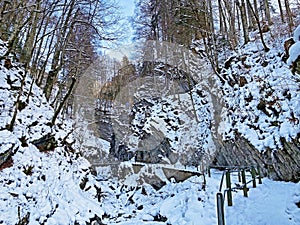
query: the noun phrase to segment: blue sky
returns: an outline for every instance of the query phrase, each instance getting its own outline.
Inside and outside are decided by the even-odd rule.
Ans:
[[[129,20],[129,17],[132,17],[134,15],[135,1],[136,0],[118,0],[118,3],[120,7],[120,10],[124,17],[128,19],[125,20],[128,20],[129,28],[127,32],[129,33],[128,39],[123,43],[131,43],[132,41],[133,34],[133,30],[131,24]]]
[[[114,58],[116,58],[120,60],[122,59],[124,55],[130,56],[135,48],[132,42],[133,30],[129,22],[129,28],[127,31],[129,34],[127,39],[123,41],[123,45],[118,47],[115,49],[110,49],[106,51],[106,54]],[[134,15],[134,10],[135,0],[118,0],[118,4],[120,7],[121,12],[129,21],[129,17]]]
[[[132,16],[134,12],[134,4],[135,0],[119,0],[119,5],[120,5],[123,12],[125,16]]]

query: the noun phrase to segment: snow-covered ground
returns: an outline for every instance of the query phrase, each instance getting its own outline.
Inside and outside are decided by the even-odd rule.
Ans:
[[[27,106],[17,116],[17,121],[12,132],[5,129],[5,125],[10,121],[16,92],[11,90],[7,80],[8,74],[12,80],[16,79],[15,86],[20,85],[18,73],[23,69],[15,68],[8,70],[1,65],[0,76],[1,86],[0,95],[5,104],[1,114],[1,154],[14,145],[15,154],[12,159],[12,165],[8,165],[0,171],[0,224],[13,225],[27,218],[29,224],[74,224],[76,220],[79,224],[83,224],[96,214],[101,218],[104,224],[171,224],[208,225],[217,223],[216,210],[216,195],[220,182],[221,172],[213,171],[211,178],[206,177],[206,185],[204,190],[203,177],[194,176],[183,182],[166,181],[166,185],[158,190],[147,184],[127,186],[125,180],[121,180],[116,177],[109,177],[110,168],[97,168],[98,176],[92,175],[89,169],[89,163],[84,159],[62,147],[57,147],[54,151],[46,152],[41,152],[30,142],[52,131],[57,139],[65,137],[71,126],[67,124],[61,124],[60,128],[56,127],[52,128],[46,125],[53,113],[38,87],[34,86]],[[225,207],[225,211],[227,224],[271,224],[299,224],[300,211],[296,203],[300,202],[300,184],[276,182],[264,178],[262,185],[255,189],[251,189],[247,199],[242,196],[240,192],[233,194],[233,207]],[[130,184],[135,174],[129,174],[126,178]],[[27,77],[25,90],[28,90],[31,79]],[[19,141],[25,136],[26,143]],[[151,174],[155,174],[155,171],[147,170]],[[38,123],[34,123],[39,118]]]
[[[124,185],[127,180],[114,181],[110,180],[100,181],[102,189],[103,197],[101,204],[102,209],[106,212],[103,224],[143,224],[204,225],[217,224],[216,205],[216,197],[220,184],[221,177],[224,172],[213,170],[211,178],[206,176],[206,184],[204,189],[203,182],[203,177],[194,176],[181,183],[169,182],[158,191],[154,190],[151,186],[146,184],[141,187]],[[251,189],[248,193],[248,198],[243,197],[243,191],[233,192],[233,206],[227,206],[227,200],[225,200],[225,218],[226,224],[239,225],[247,224],[252,225],[272,225],[276,224],[289,225],[295,225],[300,223],[300,209],[295,203],[299,202],[299,184],[280,182],[276,182],[266,178],[262,180],[262,184],[257,184],[257,188],[252,188],[252,183],[247,186]],[[238,183],[237,174],[233,173],[231,177],[233,184]],[[126,179],[134,179],[135,175],[130,176]],[[225,188],[225,184],[223,184],[222,193]]]
[[[89,172],[88,168],[90,165],[87,160],[72,152],[72,148],[65,144],[74,141],[68,134],[72,127],[72,123],[58,121],[56,126],[51,127],[50,123],[53,115],[53,110],[49,105],[40,89],[33,83],[31,94],[30,92],[32,81],[29,74],[26,75],[21,93],[21,83],[25,75],[24,70],[16,65],[9,69],[5,68],[2,61],[0,67],[0,156],[2,161],[3,156],[7,154],[13,154],[12,159],[8,159],[6,163],[1,162],[0,177],[0,224],[17,224],[23,219],[28,221],[28,224],[74,224],[75,220],[82,224],[90,218],[96,213],[100,215],[102,211],[95,199],[95,197],[82,191],[79,185],[84,176]],[[57,146],[54,151],[41,152],[33,143],[48,134],[53,134],[57,142]],[[19,107],[12,132],[6,128],[11,122],[15,109],[15,103],[19,94],[21,94]],[[0,52],[6,52],[3,47]]]
[[[257,189],[250,189],[249,196],[248,198],[244,198],[242,192],[234,194],[233,207],[226,207],[226,224],[247,224],[251,225],[264,224],[268,225],[279,224],[285,225],[292,224],[300,224],[300,211],[297,207],[295,203],[292,203],[293,193],[295,193],[297,187],[294,183],[276,182],[272,181],[268,179],[264,179],[262,185],[258,185]]]

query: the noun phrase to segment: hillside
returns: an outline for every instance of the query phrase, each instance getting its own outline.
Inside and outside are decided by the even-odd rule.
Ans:
[[[218,128],[218,136],[224,140],[232,141],[231,145],[223,147],[227,150],[228,156],[218,158],[220,164],[225,163],[234,164],[247,163],[260,164],[264,165],[267,170],[274,172],[274,178],[285,180],[299,180],[299,152],[298,148],[299,144],[299,94],[299,72],[293,74],[288,64],[283,60],[284,56],[284,41],[289,38],[270,33],[265,34],[270,50],[266,53],[258,41],[254,41],[258,33],[253,33],[253,42],[241,47],[238,52],[228,56],[221,73],[222,79],[218,79],[219,94],[225,97],[220,101],[224,106],[220,113],[222,120]],[[278,31],[285,28],[277,26]],[[291,54],[290,59],[295,56]],[[239,148],[244,150],[239,152]],[[237,156],[232,159],[232,155]],[[232,149],[233,145],[236,150]],[[295,40],[297,31],[295,33]]]
[[[71,134],[72,122],[60,121],[55,126],[51,126],[51,120],[54,113],[41,90],[32,82],[31,75],[25,71],[18,63],[13,62],[11,66],[7,68],[2,60],[0,67],[0,101],[1,105],[0,126],[0,175],[0,224],[71,224],[77,221],[82,224],[97,214],[101,214],[101,210],[98,206],[95,196],[82,191],[80,187],[83,177],[91,176],[89,168],[90,164],[72,148],[73,139]],[[10,124],[15,111],[15,107],[18,107],[16,118],[12,130],[8,130],[6,126]],[[0,53],[5,51],[5,43],[1,41]],[[47,142],[50,138],[51,142]]]
[[[263,34],[270,50],[265,53],[257,31],[251,33],[251,42],[239,47],[237,51],[224,50],[222,57],[223,62],[216,77],[201,49],[201,42],[195,42],[193,52],[174,44],[150,41],[145,44],[151,50],[146,50],[137,65],[130,65],[133,72],[122,76],[122,68],[113,80],[103,81],[103,77],[111,77],[110,71],[104,76],[89,71],[98,71],[100,66],[96,63],[92,65],[79,83],[76,93],[77,117],[79,121],[86,119],[82,130],[86,130],[86,138],[82,139],[89,150],[82,152],[95,166],[104,163],[134,159],[141,162],[178,164],[192,166],[227,165],[231,166],[238,165],[260,166],[264,174],[278,180],[299,181],[300,156],[298,148],[299,144],[299,74],[293,74],[288,63],[284,61],[284,42],[289,36],[280,34],[282,30],[287,29],[286,25],[274,25],[269,32]],[[97,140],[94,144],[90,141],[93,137]],[[92,83],[97,83],[96,89]],[[88,90],[86,86],[93,87]],[[155,58],[154,62],[148,61]]]

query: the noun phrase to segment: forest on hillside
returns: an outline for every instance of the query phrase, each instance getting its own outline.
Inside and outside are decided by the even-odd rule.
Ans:
[[[112,0],[52,0],[44,1],[0,1],[1,38],[6,51],[1,52],[1,58],[8,69],[16,63],[23,66],[31,74],[32,80],[30,92],[34,83],[43,90],[47,100],[55,110],[50,124],[54,126],[58,118],[77,118],[76,123],[80,122],[82,114],[89,118],[88,124],[97,125],[92,129],[100,131],[100,137],[110,142],[110,151],[113,156],[122,160],[130,158],[142,142],[153,147],[153,143],[141,140],[154,132],[146,128],[151,119],[147,116],[141,121],[138,107],[149,107],[158,103],[139,103],[134,92],[137,85],[147,89],[156,97],[166,97],[177,88],[179,105],[181,101],[178,93],[184,92],[188,94],[190,102],[180,108],[180,114],[185,115],[184,108],[189,109],[192,117],[183,117],[188,121],[195,121],[198,131],[188,131],[188,125],[180,131],[182,138],[176,136],[177,131],[183,122],[174,114],[176,122],[165,118],[168,129],[174,130],[167,137],[155,128],[154,133],[159,136],[152,141],[160,143],[165,152],[182,152],[186,148],[193,148],[183,163],[197,164],[212,141],[211,138],[230,140],[237,138],[234,133],[242,134],[257,149],[261,150],[281,148],[285,142],[276,135],[268,138],[270,130],[282,129],[285,120],[297,121],[297,112],[292,110],[284,113],[284,119],[278,119],[282,111],[272,105],[282,105],[283,97],[262,87],[259,92],[261,96],[253,97],[255,88],[249,86],[252,79],[252,85],[270,85],[261,75],[255,74],[256,63],[267,71],[272,71],[272,58],[279,68],[289,58],[289,48],[294,44],[293,33],[299,23],[298,10],[300,5],[298,1],[238,0],[227,1],[143,0],[136,1],[134,14],[128,22],[123,18],[116,2]],[[131,25],[134,29],[133,41],[140,44],[131,54],[136,56],[132,63],[129,59],[130,55],[124,56],[122,62],[104,55],[102,49],[119,45],[129,35],[125,28]],[[113,105],[117,105],[118,96],[125,97],[120,105],[113,108],[115,115],[120,119],[128,103],[133,110],[126,119],[114,121],[106,115]],[[243,111],[236,99],[242,95],[231,94],[237,90],[236,86],[253,89],[253,94],[246,90],[238,90],[240,94],[245,91],[245,101],[251,105],[250,109]],[[154,86],[149,86],[146,78],[133,87],[129,84],[141,76],[165,76],[164,80],[156,80]],[[19,106],[14,109],[14,115],[8,125],[8,129],[12,131],[16,120]],[[184,140],[184,133],[199,133],[190,137],[195,139],[194,147],[190,140]],[[293,73],[298,70],[297,54],[291,63]],[[260,111],[269,117],[264,121],[269,125],[260,125]],[[289,141],[296,137],[297,129],[291,128],[292,132],[285,139]],[[258,51],[252,49],[244,50],[253,43],[257,44]],[[135,117],[139,121],[123,127],[127,122]],[[220,124],[227,127],[219,134],[218,128]],[[162,93],[164,82],[168,83],[166,92]],[[222,106],[228,110],[225,115],[221,110]],[[210,100],[198,100],[212,95]],[[219,157],[220,163],[229,163],[227,158],[224,162]],[[18,94],[20,98],[24,94],[22,89]],[[288,85],[294,85],[294,78],[289,78],[292,83]],[[179,87],[174,88],[174,83],[179,82]],[[124,92],[124,85],[131,90]],[[277,54],[269,50],[277,48]],[[23,105],[19,98],[16,104]],[[220,85],[222,89],[215,88],[216,84]],[[159,102],[164,108],[166,103]],[[284,44],[278,42],[287,39]],[[294,107],[290,101],[288,107]],[[210,132],[214,133],[215,137],[210,136]],[[286,97],[287,89],[282,95]],[[226,125],[222,124],[227,117]],[[26,80],[27,72],[22,81]],[[283,60],[278,64],[278,58]],[[139,141],[133,141],[137,136]],[[254,59],[250,60],[249,53]],[[175,109],[171,107],[172,114]],[[244,116],[250,113],[254,115]]]
[[[116,2],[111,0],[66,0],[62,1],[54,0],[41,1],[37,0],[8,1],[2,0],[0,4],[1,11],[0,16],[0,38],[7,43],[7,51],[1,54],[1,58],[11,58],[21,63],[34,74],[35,81],[44,91],[47,99],[53,94],[53,85],[58,85],[62,88],[68,89],[71,83],[71,77],[79,78],[81,73],[98,57],[102,47],[108,47],[107,43],[120,42],[126,34],[124,25]],[[271,30],[272,34],[281,33],[291,36],[293,31],[296,26],[295,17],[299,8],[299,2],[286,0],[271,1],[265,0],[199,1],[194,0],[190,1],[180,0],[169,1],[163,0],[138,0],[136,4],[135,15],[130,19],[135,31],[134,40],[156,40],[174,43],[190,47],[200,41],[204,51],[217,73],[220,68],[221,59],[220,52],[228,50],[234,50],[239,46],[249,43],[251,31],[259,31],[261,42],[266,52],[269,48],[265,42],[263,33],[267,32],[273,24],[285,24],[284,30]],[[51,96],[56,99],[64,99],[60,96]]]
[[[129,0],[0,0],[0,224],[16,225],[37,224],[139,224],[208,225],[220,222],[220,214],[216,214],[217,209],[224,208],[226,224],[277,224],[300,225],[300,35],[300,0],[135,0],[135,8],[132,17],[126,17],[120,5]],[[121,58],[114,57],[112,51],[124,53]]]

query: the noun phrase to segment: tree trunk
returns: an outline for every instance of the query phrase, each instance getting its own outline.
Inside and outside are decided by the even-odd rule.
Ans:
[[[285,1],[285,5],[287,16],[288,21],[289,29],[290,34],[292,34],[293,30],[293,27],[294,25],[292,11],[291,12],[289,0],[285,0],[284,3]]]
[[[45,96],[47,100],[49,100],[51,95],[52,89],[56,80],[56,75],[57,77],[58,71],[56,70],[53,70],[49,71],[46,82],[44,89]]]
[[[238,34],[240,34],[241,30],[241,22],[240,9],[240,5],[239,0],[237,0],[235,1],[236,9],[236,14],[237,22]]]
[[[278,4],[280,12],[280,15],[282,23],[284,23],[285,22],[284,17],[282,6],[281,0],[278,0]]]
[[[21,56],[21,62],[25,63],[25,65],[29,64],[29,63],[31,60],[33,52],[34,41],[36,37],[37,29],[37,25],[39,21],[38,11],[40,10],[41,1],[39,0],[36,4],[36,8],[32,10],[30,14],[31,16],[30,20],[32,20],[31,25],[31,26],[28,30],[27,38],[26,39]]]
[[[213,10],[211,1],[207,1],[208,7],[209,20],[210,28],[210,32],[213,46],[212,53],[213,63],[214,61],[213,66],[215,70],[218,70],[219,65],[218,62],[218,53],[216,49],[216,41],[214,25]]]
[[[253,12],[254,16],[255,21],[257,17],[258,19],[259,17],[259,12],[258,7],[257,0],[253,0],[254,8],[254,10],[251,10],[251,8],[249,9]],[[251,6],[250,0],[248,5]]]
[[[248,3],[251,10],[255,15],[255,19],[256,19],[259,30],[261,41],[264,48],[264,51],[267,52],[270,50],[265,43],[263,36],[263,34],[259,21],[259,17],[256,15],[254,10],[250,3],[250,0],[247,0],[247,4]]]
[[[0,30],[3,35],[3,31],[4,31],[6,30],[4,26],[3,27],[4,13],[6,10],[6,8],[9,3],[8,1],[4,1],[1,12],[0,13]]]
[[[51,99],[50,98],[54,83],[55,83],[57,75],[59,71],[61,66],[62,66],[60,62],[61,62],[62,52],[64,51],[63,46],[64,48],[65,44],[62,44],[68,40],[65,40],[67,31],[69,27],[68,25],[70,21],[74,8],[76,0],[73,0],[70,4],[69,8],[64,21],[62,20],[61,28],[55,47],[51,68],[51,73],[49,72],[46,83],[44,88],[44,92],[47,100]]]
[[[34,43],[32,54],[32,67],[31,65],[32,74],[35,76],[36,80],[36,84],[39,85],[39,77],[40,67],[38,71],[38,63],[41,57],[42,48],[46,32],[47,28],[50,18],[47,18],[43,17],[40,25],[37,31],[36,39]],[[45,25],[43,26],[45,19],[46,19]],[[41,37],[38,41],[38,36],[39,38],[41,35]]]
[[[29,21],[30,18],[26,19],[24,22],[22,21],[23,17],[21,15],[17,20],[15,24],[14,29],[12,33],[9,38],[7,45],[7,52],[3,55],[6,56],[14,49],[14,47],[18,41],[17,42],[20,33],[21,31],[24,27]]]
[[[223,11],[221,3],[221,0],[218,0],[219,17],[220,28],[220,32],[222,35],[223,36],[225,32],[226,28],[225,30],[225,26],[224,22],[225,24],[223,17]]]
[[[268,0],[264,0],[264,6],[266,18],[268,22],[268,25],[272,25],[273,23],[271,19],[271,15],[270,10],[269,2]]]
[[[52,35],[47,37],[46,41],[45,46],[49,46],[48,49],[46,48],[45,47],[41,54],[42,55],[46,55],[46,58],[42,64],[42,66],[39,71],[37,84],[41,87],[43,82],[46,68],[48,62],[51,55],[52,51],[55,46],[55,45],[54,41],[55,35],[54,33],[57,28],[58,30],[60,20],[59,19],[56,23],[52,32]],[[47,27],[50,19],[50,17],[49,17],[46,22],[45,27],[45,32],[47,31]],[[38,65],[41,61],[41,57],[40,60],[37,55],[37,63]],[[49,51],[46,53],[47,49]],[[53,44],[54,46],[52,46]]]
[[[225,34],[227,38],[227,40],[229,39],[227,29],[228,31],[228,27],[226,22],[226,18],[224,10],[222,6],[222,2],[223,1],[219,0],[219,6],[220,20],[222,20],[223,26],[222,35],[225,39]]]
[[[248,2],[246,5],[247,5],[248,22],[249,26],[249,30],[252,30],[256,28],[256,22],[255,17],[249,6]]]
[[[235,25],[235,11],[234,2],[230,1],[224,0],[225,7],[229,16],[229,37],[232,47],[235,48],[237,44],[236,30]]]
[[[75,84],[76,80],[73,76],[72,78],[72,82],[69,89],[67,93],[60,104],[56,111],[55,110],[54,115],[52,119],[52,125],[54,125],[56,120],[64,105],[68,98],[71,94]]]
[[[241,5],[239,6],[240,10],[242,23],[243,29],[244,38],[244,42],[246,45],[249,41],[249,33],[248,29],[247,16],[245,4],[245,0],[241,0]]]
[[[34,45],[32,51],[32,64],[31,68],[32,72],[36,77],[36,81],[37,85],[41,86],[41,83],[43,79],[44,73],[44,69],[42,69],[40,63],[41,65],[41,59],[43,59],[42,55],[47,55],[45,61],[47,62],[50,54],[45,54],[46,48],[42,49],[44,43],[44,46],[48,46],[49,35],[51,35],[51,32],[47,29],[52,18],[51,17],[55,11],[54,10],[55,6],[58,4],[58,0],[52,4],[46,8],[43,8],[44,12],[41,17],[37,31],[36,37],[34,41]],[[54,31],[57,26],[57,22],[56,25],[52,32],[52,38],[54,35]],[[45,42],[45,38],[46,40],[46,45]],[[51,44],[50,47],[48,48],[51,48]]]
[[[10,123],[7,127],[8,130],[12,132],[13,130],[13,129],[16,119],[19,109],[20,101],[24,90],[23,90],[25,85],[26,75],[26,70],[25,73],[22,78],[21,83],[20,89],[18,93],[17,99],[16,100],[14,112]]]

